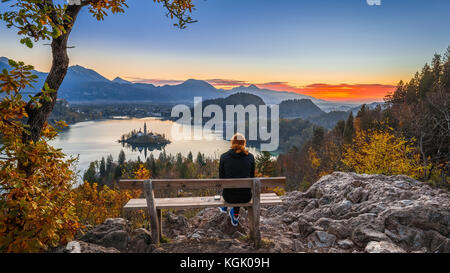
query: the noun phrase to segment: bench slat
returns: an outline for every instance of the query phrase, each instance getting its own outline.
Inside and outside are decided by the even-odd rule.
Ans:
[[[252,206],[252,202],[247,203],[243,204],[227,204],[223,199],[219,200],[215,200],[213,196],[209,196],[205,197],[192,197],[170,198],[156,198],[155,200],[157,209],[170,209],[168,208],[176,209],[197,208],[216,207],[225,206],[234,207],[232,206],[247,207]],[[124,206],[124,210],[133,210],[146,209],[147,207],[146,199],[132,199]],[[282,200],[274,193],[268,193],[266,194],[261,194],[261,205],[274,205],[281,204]]]
[[[177,203],[196,202],[199,200],[208,200],[214,196],[204,196],[202,197],[184,197],[164,198],[156,198],[157,200],[157,204],[164,203]],[[265,199],[279,199],[279,197],[274,193],[265,193],[264,196]],[[221,195],[221,200],[224,201],[222,196]],[[141,200],[139,199],[131,199],[134,200]],[[218,201],[220,201],[219,200],[215,200]]]
[[[252,188],[253,178],[237,178],[235,179],[152,179],[153,188],[154,190],[169,189],[193,189],[216,188],[222,189],[223,188]],[[261,187],[283,187],[284,189],[286,179],[285,177],[260,177]],[[118,181],[120,189],[143,189],[143,182],[146,180],[128,179]]]

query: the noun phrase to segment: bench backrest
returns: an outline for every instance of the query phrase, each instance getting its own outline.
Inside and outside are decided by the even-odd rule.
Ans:
[[[285,177],[259,177],[255,178],[246,178],[224,179],[151,179],[154,190],[169,189],[197,189],[214,188],[218,189],[229,188],[252,188],[253,184],[253,180],[258,179],[260,182],[261,187],[277,187],[284,188],[286,179]],[[133,190],[145,188],[143,186],[145,179],[124,179],[119,181],[119,187],[122,189],[131,189]]]

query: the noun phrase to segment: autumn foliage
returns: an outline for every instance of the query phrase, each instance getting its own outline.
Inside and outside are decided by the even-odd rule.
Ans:
[[[0,252],[40,252],[67,242],[73,239],[74,234],[81,228],[103,222],[107,217],[120,217],[122,207],[129,199],[141,195],[140,191],[120,191],[88,183],[75,187],[76,178],[73,170],[74,159],[66,159],[62,151],[49,145],[48,141],[57,136],[57,130],[46,123],[38,142],[30,141],[24,143],[20,136],[28,133],[24,120],[28,117],[25,108],[27,103],[23,100],[21,92],[24,88],[33,83],[36,77],[31,74],[32,66],[28,66],[23,63],[10,60],[9,64],[14,68],[10,71],[3,70],[0,74],[0,92],[5,95],[0,104],[0,133],[3,146],[0,149]],[[50,100],[48,93],[53,91],[47,88],[38,96],[28,98],[34,107],[41,107],[39,100]],[[149,171],[142,167],[136,173],[139,177],[150,176]],[[60,121],[57,125],[64,126]]]
[[[74,174],[71,168],[73,160],[66,160],[62,152],[48,145],[47,141],[58,135],[55,129],[46,123],[41,138],[36,142],[23,143],[20,137],[23,132],[27,133],[27,127],[21,120],[27,117],[25,105],[20,92],[34,81],[36,77],[31,74],[32,67],[20,62],[9,61],[9,64],[14,68],[9,72],[4,69],[0,75],[0,92],[6,95],[0,103],[0,129],[3,145],[0,149],[0,153],[3,158],[0,162],[0,252],[37,252],[49,246],[54,246],[62,242],[68,241],[79,227],[72,196],[71,190]],[[41,97],[30,97],[30,101],[34,103],[34,107],[39,107],[38,98],[48,99],[49,90],[43,90]]]
[[[100,187],[95,183],[86,183],[73,190],[73,196],[75,211],[79,221],[84,229],[87,225],[96,225],[102,223],[105,219],[110,218],[120,217],[122,213],[122,208],[130,199],[139,197],[142,192],[138,190],[134,191],[120,191],[108,188],[107,186]]]
[[[358,130],[352,144],[346,145],[343,155],[342,161],[349,170],[359,173],[395,175],[404,174],[417,179],[423,176],[425,166],[421,166],[420,155],[416,149],[413,141],[409,141],[402,137],[396,137],[393,133],[391,128],[387,128],[383,130],[377,129],[364,131]]]
[[[138,179],[149,179],[151,176],[151,172],[143,165],[145,164],[140,164],[138,170],[135,171],[135,178]]]

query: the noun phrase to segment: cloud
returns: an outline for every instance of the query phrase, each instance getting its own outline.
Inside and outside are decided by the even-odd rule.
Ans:
[[[217,87],[222,88],[231,88],[239,86],[248,85],[250,85],[251,84],[246,81],[238,80],[220,79],[210,79],[205,81]]]
[[[180,84],[184,82],[183,80],[179,80],[163,79],[154,79],[131,77],[127,77],[127,79],[134,83],[141,83],[152,84],[156,86],[171,85],[175,85]]]

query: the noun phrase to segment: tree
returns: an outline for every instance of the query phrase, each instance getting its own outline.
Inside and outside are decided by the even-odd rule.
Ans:
[[[325,130],[321,127],[314,127],[313,132],[312,144],[316,147],[321,147],[319,146],[323,143],[325,132]]]
[[[40,1],[32,0],[18,0],[9,6],[10,9],[0,14],[0,19],[6,22],[8,28],[16,27],[21,38],[20,42],[30,48],[33,47],[33,41],[47,40],[51,40],[52,60],[52,65],[49,73],[41,90],[38,94],[39,98],[36,104],[30,101],[26,106],[27,119],[28,130],[22,134],[22,142],[27,143],[32,140],[36,143],[39,139],[48,117],[52,111],[55,105],[59,88],[62,83],[67,72],[69,61],[69,57],[67,53],[69,37],[75,25],[78,14],[83,8],[87,7],[90,13],[99,21],[109,14],[122,13],[127,6],[126,0],[87,0],[73,1],[80,4],[57,4],[52,0],[44,0]],[[154,0],[155,3],[162,4],[167,11],[167,16],[179,20],[174,25],[182,29],[186,27],[187,24],[195,22],[188,14],[194,7],[192,0]]]
[[[176,158],[176,164],[175,164],[178,169],[182,167],[181,166],[183,162],[183,157],[181,153],[177,153]]]
[[[206,164],[204,157],[204,155],[202,153],[198,152],[196,160],[196,163],[201,167],[205,166]]]
[[[83,180],[91,183],[95,183],[99,181],[97,181],[96,172],[96,162],[91,162],[89,168],[85,171],[83,176]]]
[[[338,135],[343,138],[344,138],[344,135],[346,127],[346,122],[345,120],[342,120],[338,121],[334,129],[333,129],[337,135]]]
[[[442,80],[441,79],[442,87],[445,88],[450,88],[450,46],[449,46],[445,55],[445,58],[443,67]]]
[[[354,127],[353,120],[354,120],[352,111],[350,114],[348,118],[345,123],[345,126],[343,134],[344,140],[347,143],[351,143],[352,141],[353,136],[354,132]]]
[[[370,114],[370,110],[365,103],[364,103],[358,112],[356,118],[356,124],[354,125],[357,131],[358,130],[367,130],[370,128],[371,128],[373,120]]]
[[[100,172],[100,176],[102,179],[105,178],[106,174],[106,164],[105,159],[103,156],[100,163],[99,172]]]
[[[106,160],[106,173],[108,173],[108,174],[112,171],[113,167],[113,159],[112,155],[108,155],[107,159]]]
[[[143,165],[145,164],[139,164],[139,166],[138,170],[136,170],[134,174],[135,174],[135,179],[147,179],[151,178],[151,172]]]
[[[342,161],[347,168],[358,173],[394,175],[404,174],[415,178],[422,177],[424,169],[420,161],[420,155],[415,152],[415,148],[413,143],[401,137],[397,137],[393,134],[392,129],[387,130],[379,130],[357,131],[352,145],[346,145],[343,155]]]
[[[444,58],[437,54],[433,57],[432,66],[425,65],[421,73],[416,73],[414,77],[410,81],[398,87],[394,94],[386,97],[385,100],[389,105],[387,112],[400,133],[408,139],[416,139],[422,162],[424,169],[428,173],[423,177],[427,180],[440,181],[441,185],[448,186],[448,178],[450,175],[450,168],[449,164],[450,152],[449,146],[450,138],[450,72],[449,47]],[[431,163],[431,169],[425,168]]]
[[[114,179],[118,179],[122,176],[123,168],[123,167],[119,165],[119,166],[116,167],[114,171]]]
[[[119,154],[118,161],[119,166],[123,166],[124,162],[125,164],[126,158],[125,154],[123,150],[121,150]]]
[[[272,155],[267,151],[263,151],[260,153],[258,153],[255,159],[256,163],[256,167],[260,173],[264,176],[272,176],[275,174],[276,170],[276,163],[277,162],[272,159]]]

